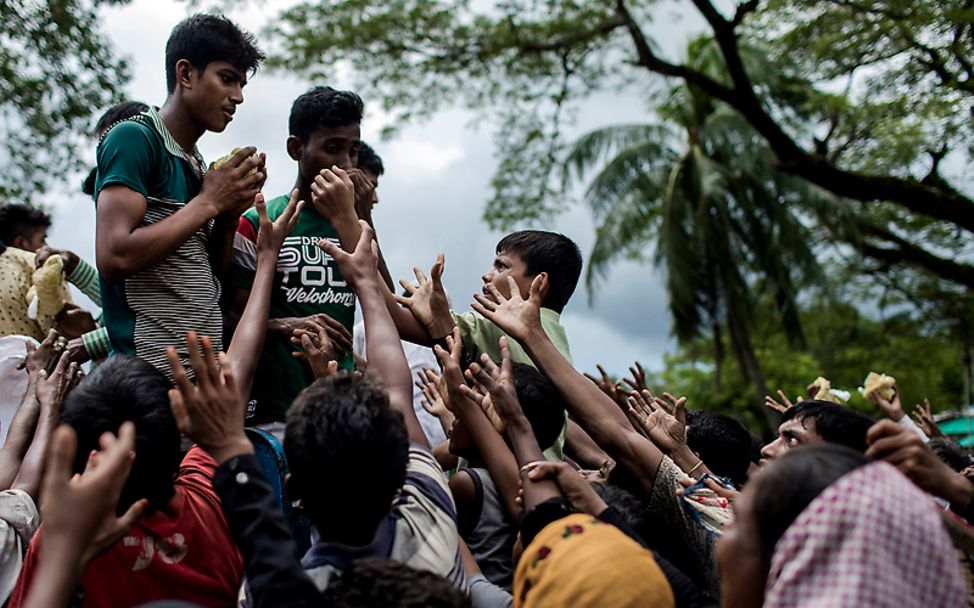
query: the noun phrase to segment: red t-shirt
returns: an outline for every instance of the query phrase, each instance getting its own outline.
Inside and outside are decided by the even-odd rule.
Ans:
[[[243,573],[243,562],[226,523],[218,497],[212,487],[212,479],[218,465],[206,452],[194,446],[183,459],[174,485],[175,495],[166,508],[140,518],[114,546],[91,561],[79,581],[85,592],[84,606],[111,607],[127,607],[157,600],[182,600],[205,606],[230,606],[235,604]],[[40,557],[40,542],[43,535],[40,531],[33,538],[26,555],[20,577],[9,601],[9,608],[19,608],[26,600]]]

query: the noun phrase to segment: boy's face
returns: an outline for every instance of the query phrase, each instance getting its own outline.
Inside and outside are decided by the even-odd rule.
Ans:
[[[33,229],[25,235],[19,235],[14,238],[12,243],[6,243],[10,246],[34,253],[46,245],[48,227],[40,226]]]
[[[192,70],[191,81],[193,87],[185,89],[184,96],[195,121],[209,131],[222,132],[232,120],[237,106],[244,102],[242,90],[247,81],[245,72],[226,61],[215,61],[208,64],[202,73]]]
[[[310,182],[324,169],[336,166],[344,170],[355,168],[357,164],[359,151],[361,146],[360,127],[358,123],[340,126],[320,126],[302,143],[295,135],[288,138],[288,150],[291,157],[299,163],[299,170],[303,181]]]
[[[373,207],[378,204],[379,200],[377,193],[377,189],[379,184],[379,175],[363,169],[363,173],[373,186],[372,203]]]
[[[511,290],[508,281],[508,277],[513,278],[518,287],[521,297],[527,298],[530,292],[530,286],[534,277],[527,274],[527,265],[517,253],[502,251],[495,256],[491,270],[482,275],[482,280],[484,285],[483,294],[493,300],[487,289],[487,284],[492,284],[506,298],[511,297]]]

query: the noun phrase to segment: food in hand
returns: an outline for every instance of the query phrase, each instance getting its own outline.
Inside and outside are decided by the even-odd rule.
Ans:
[[[811,398],[818,400],[828,401],[833,403],[840,404],[847,402],[851,395],[846,391],[832,388],[829,380],[820,376],[814,380],[811,386],[816,387],[816,392]]]
[[[887,401],[892,400],[895,395],[895,378],[887,375],[874,372],[870,372],[867,376],[864,382],[864,386],[859,389],[864,398],[868,399],[872,399],[877,396]]]
[[[56,314],[63,308],[67,298],[67,293],[64,286],[64,278],[63,261],[60,255],[51,255],[40,268],[34,271],[32,278],[33,283],[27,292],[28,315],[32,320],[44,316],[50,316]]]
[[[213,169],[218,169],[224,165],[228,161],[242,148],[236,147],[228,154],[216,160],[213,164]],[[257,171],[256,167],[250,170],[247,174],[247,176],[254,175]],[[258,155],[256,153],[252,155],[252,158],[258,159]]]
[[[818,389],[812,398],[816,400],[827,400],[831,389],[830,381],[822,376],[816,378],[812,384],[812,385]]]

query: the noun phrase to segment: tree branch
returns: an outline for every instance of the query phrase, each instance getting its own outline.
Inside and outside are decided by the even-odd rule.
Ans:
[[[974,287],[974,266],[958,262],[940,257],[917,245],[908,241],[886,229],[861,221],[857,226],[864,235],[880,239],[895,246],[891,249],[881,247],[864,241],[856,244],[857,248],[866,256],[882,261],[890,265],[904,263],[924,269],[944,279],[969,287]]]
[[[949,222],[974,233],[974,200],[950,188],[946,189],[910,178],[870,174],[840,168],[822,156],[807,152],[770,116],[757,96],[743,63],[732,22],[723,18],[708,0],[692,1],[711,26],[733,84],[727,87],[694,70],[664,62],[653,54],[644,36],[621,0],[617,0],[618,11],[624,17],[639,54],[638,64],[653,72],[681,78],[735,108],[764,137],[779,160],[781,169],[803,178],[840,196],[862,201],[880,200],[893,202],[919,215]]]
[[[705,92],[717,98],[722,99],[733,93],[729,88],[704,74],[683,65],[672,64],[659,58],[652,50],[647,39],[627,8],[624,0],[617,0],[617,13],[624,23],[628,30],[636,48],[638,58],[635,64],[662,75],[681,78],[687,82],[698,87]]]

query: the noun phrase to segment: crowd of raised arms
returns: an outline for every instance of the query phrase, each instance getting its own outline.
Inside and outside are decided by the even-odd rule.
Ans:
[[[574,292],[583,264],[579,248],[566,236],[536,229],[508,234],[484,258],[483,292],[454,312],[443,288],[444,258],[395,288],[371,218],[383,161],[359,138],[364,102],[354,93],[317,85],[292,102],[286,150],[298,167],[292,191],[264,199],[265,156],[245,147],[209,165],[195,146],[204,133],[225,131],[263,57],[253,37],[222,16],[195,15],[175,26],[166,45],[167,99],[158,107],[130,101],[110,108],[97,123],[97,164],[82,186],[96,204],[95,265],[45,243],[50,216],[24,203],[0,206],[0,601],[13,608],[66,606],[629,607],[974,606],[974,481],[969,453],[941,435],[927,407],[905,415],[894,379],[873,374],[865,389],[885,415],[881,421],[843,405],[825,378],[812,380],[806,399],[767,398],[767,406],[781,413],[775,440],[762,446],[739,421],[701,410],[647,382],[638,363],[624,383],[576,372],[560,315]],[[102,308],[98,318],[69,301],[70,282]]]

